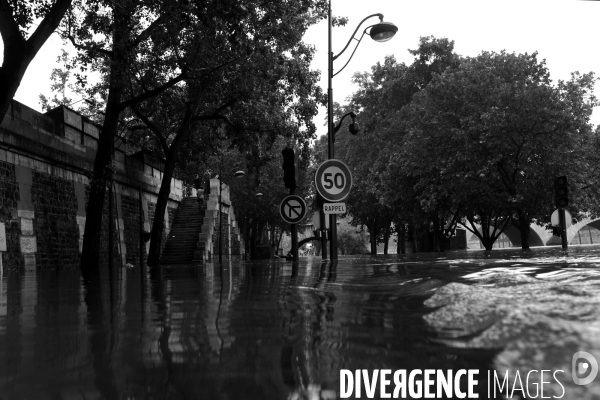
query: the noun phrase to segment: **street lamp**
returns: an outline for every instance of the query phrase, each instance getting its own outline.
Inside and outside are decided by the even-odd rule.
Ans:
[[[378,42],[384,42],[389,40],[397,33],[398,29],[393,23],[383,21],[383,15],[379,13],[370,15],[365,18],[360,22],[346,45],[340,53],[334,56],[332,50],[332,23],[331,0],[329,0],[328,9],[328,106],[328,159],[335,159],[334,144],[333,107],[332,80],[334,76],[338,74],[348,65],[365,34],[369,35],[372,39]],[[355,36],[363,22],[370,18],[375,16],[379,17],[380,21],[379,23],[369,26],[365,29],[348,60],[344,66],[334,74],[333,71],[333,61],[337,59],[346,50],[353,39],[356,41]],[[330,229],[331,233],[330,244],[330,256],[331,260],[338,260],[337,245],[337,231],[336,214],[330,214]]]
[[[221,213],[222,203],[222,161],[221,159],[219,174],[219,199],[218,203],[219,231],[219,263],[222,263],[222,243],[223,239],[222,234],[222,217]],[[243,171],[239,170],[234,173],[235,178],[240,179],[242,178],[247,174]],[[236,169],[238,167],[231,169],[230,172]]]

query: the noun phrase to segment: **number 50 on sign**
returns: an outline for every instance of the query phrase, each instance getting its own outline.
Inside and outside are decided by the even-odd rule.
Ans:
[[[338,202],[346,198],[350,191],[352,184],[352,176],[350,170],[345,163],[335,159],[331,159],[324,162],[318,167],[315,176],[315,185],[318,192],[325,200],[333,202]]]

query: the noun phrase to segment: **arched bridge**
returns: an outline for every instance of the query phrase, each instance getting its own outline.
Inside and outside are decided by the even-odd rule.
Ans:
[[[561,245],[561,238],[552,235],[552,231],[542,226],[535,224],[531,224],[529,230],[529,246],[538,246]],[[567,230],[567,240],[570,245],[573,240],[583,228],[590,227],[600,231],[600,218],[596,219],[586,218],[570,226]],[[521,247],[521,240],[520,231],[511,224],[502,232],[511,242],[514,247]],[[479,242],[474,234],[468,231],[467,234],[467,241],[469,248],[479,248]],[[600,244],[600,240],[598,242],[593,244]],[[478,230],[482,229],[478,226]]]

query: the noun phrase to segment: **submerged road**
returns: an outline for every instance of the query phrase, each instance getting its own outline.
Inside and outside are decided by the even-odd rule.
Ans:
[[[290,262],[237,262],[202,265],[119,268],[99,282],[83,285],[79,271],[37,271],[5,272],[0,282],[0,399],[291,399],[384,398],[388,395],[409,398],[470,398],[537,398],[600,399],[600,377],[594,378],[594,359],[600,360],[600,246],[576,246],[565,257],[559,248],[541,247],[525,253],[519,249],[406,255],[341,257],[337,263],[305,258],[295,265]]]

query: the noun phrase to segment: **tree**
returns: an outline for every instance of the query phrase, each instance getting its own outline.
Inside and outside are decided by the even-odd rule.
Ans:
[[[60,34],[78,49],[77,63],[84,72],[88,70],[100,72],[102,78],[94,87],[95,91],[102,93],[107,102],[90,183],[90,191],[86,214],[86,222],[81,259],[82,270],[85,278],[99,270],[100,233],[106,187],[112,178],[112,156],[114,139],[119,129],[121,113],[131,106],[153,97],[182,81],[187,75],[187,65],[179,62],[179,46],[183,35],[190,24],[189,5],[177,2],[128,0],[112,3],[87,3],[83,0],[76,0],[74,7],[61,24]],[[133,80],[139,84],[131,90],[126,91]],[[191,57],[182,60],[189,62]]]
[[[313,137],[315,128],[311,120],[316,113],[316,100],[320,95],[320,89],[316,84],[318,74],[308,69],[314,50],[302,43],[301,39],[308,22],[316,22],[314,10],[303,8],[312,3],[299,1],[285,5],[285,11],[280,5],[272,4],[237,17],[245,18],[245,23],[240,23],[240,32],[233,37],[228,36],[217,38],[218,42],[199,50],[195,42],[190,42],[190,48],[182,48],[183,53],[196,52],[204,62],[189,65],[188,70],[195,78],[188,79],[153,98],[131,107],[135,114],[158,138],[165,160],[165,170],[156,207],[148,262],[152,264],[158,263],[164,211],[170,188],[170,181],[183,145],[191,134],[198,137],[190,140],[221,142],[227,141],[231,148],[236,147],[243,151],[260,141],[272,146],[277,136],[285,137],[301,144]],[[216,120],[221,122],[221,127],[196,124]],[[268,13],[264,18],[257,18],[263,12]],[[278,15],[279,23],[271,19]],[[202,70],[213,70],[209,75]]]
[[[371,234],[372,238],[389,236],[392,220],[396,225],[409,227],[409,237],[415,239],[412,248],[413,252],[418,249],[416,238],[426,231],[433,219],[435,244],[438,249],[443,250],[443,242],[440,238],[443,234],[439,221],[441,217],[433,212],[422,213],[413,188],[416,182],[404,171],[395,167],[396,155],[402,152],[402,138],[406,133],[399,116],[402,109],[410,103],[414,94],[425,88],[434,75],[451,66],[458,64],[458,57],[453,51],[453,42],[444,38],[422,37],[417,49],[408,51],[415,56],[413,63],[408,66],[397,62],[393,56],[386,57],[385,62],[374,65],[369,73],[356,73],[353,82],[359,86],[346,109],[357,112],[363,130],[359,135],[354,137],[347,134],[343,137],[344,143],[338,150],[339,157],[351,165],[356,184],[348,200],[350,213],[360,221],[359,213],[368,219],[371,226],[382,231]],[[376,240],[372,245],[372,251],[376,252]],[[376,223],[376,216],[386,219]]]
[[[370,250],[366,247],[367,239],[363,230],[357,228],[349,223],[346,218],[339,218],[338,231],[338,246],[339,250],[342,255],[363,254]]]
[[[458,68],[447,69],[444,74],[436,76],[424,90],[414,96],[411,106],[404,110],[403,117],[408,121],[409,133],[403,143],[405,150],[403,156],[419,181],[420,199],[425,208],[430,210],[441,203],[456,216],[465,217],[472,225],[471,230],[482,239],[487,250],[511,220],[521,229],[522,248],[528,248],[529,225],[535,220],[543,220],[551,213],[553,198],[552,177],[565,173],[578,182],[585,178],[580,163],[588,157],[580,145],[590,137],[589,115],[595,99],[584,100],[583,96],[593,90],[593,77],[589,75],[575,75],[570,82],[552,86],[544,61],[537,61],[537,54],[524,54],[483,52],[480,56],[463,60]],[[474,222],[482,223],[481,234],[475,229]]]
[[[56,0],[53,5],[50,1],[38,1],[32,2],[20,0],[0,0],[0,33],[4,47],[3,62],[0,68],[0,123],[1,123],[30,63],[51,34],[56,30],[65,14],[71,5],[71,0]],[[43,18],[29,38],[27,32],[33,23],[34,18]]]

